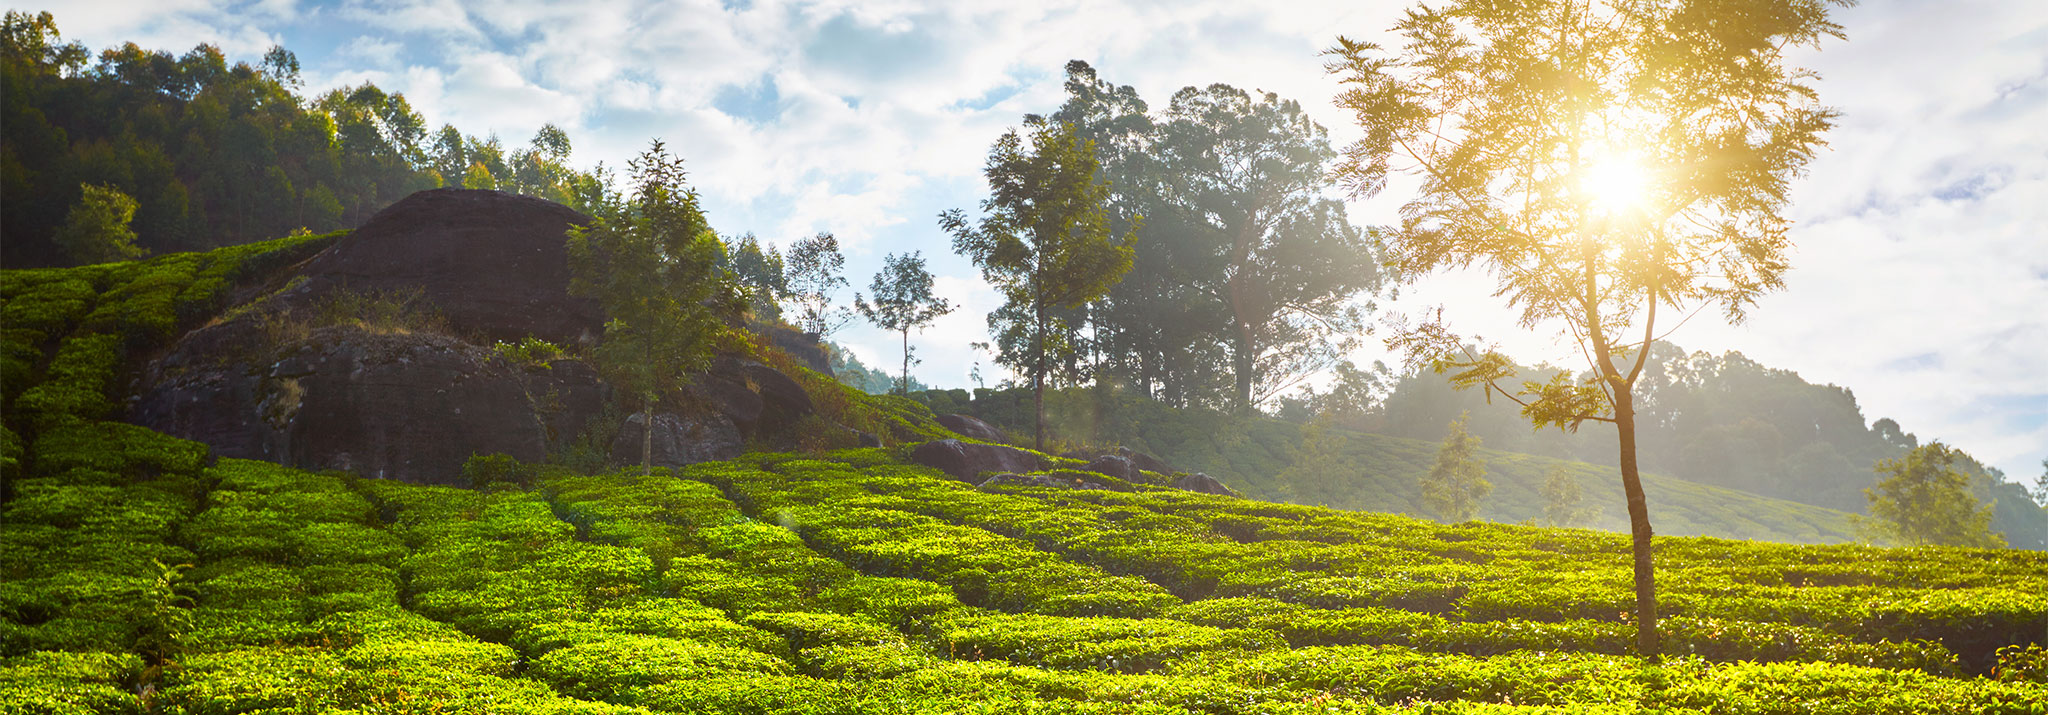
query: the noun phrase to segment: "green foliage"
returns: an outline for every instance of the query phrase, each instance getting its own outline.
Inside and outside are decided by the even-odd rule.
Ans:
[[[1968,478],[1954,468],[1957,453],[1939,441],[1913,449],[1902,459],[1880,461],[1877,470],[1881,476],[1876,486],[1865,491],[1869,499],[1872,519],[1859,521],[1886,541],[1908,546],[1933,545],[1997,548],[2005,546],[2005,540],[1989,530],[1993,507],[1980,504],[1970,492]]]
[[[1843,37],[1820,1],[1731,32],[1700,19],[1689,2],[1645,2],[1579,7],[1569,3],[1504,4],[1455,0],[1410,12],[1390,29],[1403,39],[1397,50],[1339,37],[1327,68],[1347,85],[1336,101],[1366,130],[1334,171],[1358,199],[1379,193],[1397,163],[1421,181],[1402,209],[1403,224],[1385,239],[1389,269],[1411,282],[1442,269],[1481,267],[1496,279],[1494,294],[1518,310],[1522,327],[1546,327],[1577,342],[1591,373],[1502,388],[1514,375],[1514,363],[1491,348],[1471,348],[1436,316],[1416,324],[1399,323],[1389,344],[1463,386],[1483,386],[1518,403],[1532,424],[1575,430],[1588,419],[1615,423],[1633,534],[1642,654],[1655,658],[1655,603],[1650,524],[1637,466],[1635,391],[1660,330],[1659,308],[1679,315],[1709,305],[1738,322],[1762,294],[1782,286],[1788,262],[1787,187],[1819,145],[1837,113],[1819,104],[1808,74],[1781,61],[1787,45],[1817,46],[1822,36]]]
[[[1121,444],[1158,456],[1177,469],[1205,473],[1254,498],[1377,511],[1428,514],[1418,484],[1433,466],[1444,423],[1459,416],[1459,409],[1416,410],[1414,419],[1434,419],[1433,426],[1402,425],[1401,434],[1426,434],[1430,441],[1354,431],[1335,418],[1321,428],[1320,447],[1308,440],[1318,427],[1206,409],[1178,409],[1130,394],[1075,389],[1048,393],[1046,402],[1051,433],[1072,443]],[[1658,526],[1659,535],[1699,535],[1805,543],[1841,542],[1856,539],[1847,513],[1679,480],[1666,474],[1650,473],[1642,475],[1650,503],[1669,505]],[[1542,519],[1542,486],[1551,467],[1562,467],[1580,483],[1587,508],[1598,511],[1582,526],[1610,530],[1628,529],[1621,482],[1615,467],[1482,447],[1495,493],[1481,505],[1477,517],[1507,523]],[[1021,390],[980,390],[972,400],[936,391],[914,395],[938,412],[963,412],[1015,433],[1031,426],[1031,395]],[[1513,430],[1505,442],[1528,434],[1528,425],[1506,409],[1490,419],[1475,394],[1468,428],[1476,435],[1483,427]],[[1328,470],[1304,471],[1299,465],[1321,448]]]
[[[659,140],[630,163],[636,187],[628,202],[610,205],[597,212],[591,224],[569,229],[567,248],[572,271],[571,294],[597,299],[607,315],[604,341],[592,353],[598,366],[626,393],[639,398],[645,406],[642,431],[651,435],[654,403],[659,396],[679,388],[680,381],[708,365],[715,343],[725,331],[724,319],[739,313],[738,294],[728,277],[716,271],[723,247],[698,210],[696,194],[685,185],[681,160],[668,155]],[[650,457],[643,448],[643,473]]]
[[[1560,465],[1550,467],[1546,473],[1542,490],[1544,501],[1543,515],[1545,525],[1554,527],[1563,526],[1575,526],[1597,515],[1597,508],[1585,506],[1582,490],[1577,479]]]
[[[509,455],[499,453],[486,455],[474,455],[464,462],[462,477],[471,486],[481,489],[500,484],[519,486],[530,486],[533,478],[534,468],[521,464],[517,459]]]
[[[1465,428],[1465,415],[1450,424],[1434,465],[1419,485],[1425,504],[1441,518],[1451,522],[1469,521],[1477,512],[1479,502],[1492,491],[1492,484],[1485,479],[1486,463],[1476,455],[1480,440],[1470,435]]]
[[[870,288],[874,298],[872,306],[856,293],[855,304],[861,314],[877,327],[901,333],[903,342],[903,372],[896,392],[907,395],[911,384],[909,369],[914,360],[908,337],[912,329],[920,330],[936,319],[951,312],[953,306],[932,294],[933,279],[918,251],[899,257],[893,253],[886,256],[883,270],[876,274]]]
[[[1611,533],[1479,523],[1444,525],[1392,515],[1263,502],[1171,490],[1150,474],[1100,490],[974,488],[880,448],[750,456],[673,471],[590,473],[481,456],[464,471],[488,490],[422,486],[211,457],[203,447],[126,425],[69,418],[26,431],[0,514],[0,712],[436,712],[445,713],[848,712],[1635,712],[2029,712],[2048,699],[2035,657],[2048,630],[2047,564],[2035,553],[1921,547],[1908,550],[1659,537],[1670,612],[1657,625],[1677,659],[1654,665],[1629,657],[1627,540]],[[146,322],[114,317],[83,333],[75,325],[105,307],[104,295],[157,273],[165,286],[216,272],[215,256],[40,274],[0,273],[8,303],[80,279],[93,291],[32,351],[38,364],[68,340],[121,333]],[[1225,477],[1263,486],[1302,436],[1293,423],[1195,415],[1147,434],[1160,442],[1259,455]],[[791,370],[822,406],[900,441],[949,436],[918,401],[862,395],[819,374]],[[1409,486],[1430,461],[1433,445],[1362,435],[1329,423],[1322,447],[1350,481],[1398,470]],[[1551,461],[1485,451],[1505,491],[1525,502]],[[1113,404],[1097,416],[1105,430],[1148,421]],[[1358,469],[1361,444],[1382,448],[1393,468]],[[1699,493],[1657,492],[1661,504],[1709,504]],[[966,404],[965,395],[924,395],[932,404]],[[166,290],[130,289],[118,304]]]
[[[184,649],[186,638],[193,626],[189,608],[193,600],[184,593],[183,577],[190,564],[165,565],[160,561],[151,561],[162,572],[140,592],[135,611],[135,621],[139,626],[135,650],[153,664],[161,664],[174,658]]]
[[[325,232],[360,224],[377,211],[412,192],[460,182],[472,164],[481,167],[498,188],[574,205],[598,184],[597,176],[568,167],[569,140],[557,126],[543,126],[530,148],[508,151],[447,126],[430,138],[425,121],[402,95],[387,93],[368,83],[315,95],[302,93],[294,54],[273,46],[258,64],[230,63],[218,46],[203,43],[182,54],[127,43],[95,53],[77,43],[62,43],[55,17],[13,12],[5,20],[6,58],[0,65],[0,84],[9,88],[0,126],[8,150],[0,190],[9,199],[0,209],[0,264],[24,266],[117,260],[148,250],[160,253],[240,245],[301,230]]]
[[[734,274],[746,293],[752,319],[757,322],[772,324],[781,322],[783,317],[780,301],[791,293],[783,256],[772,244],[764,245],[750,232],[735,239],[725,239],[725,268]]]
[[[1030,148],[1014,130],[1003,135],[990,150],[986,170],[992,195],[981,206],[989,214],[972,226],[958,208],[940,214],[940,226],[954,237],[954,250],[973,260],[990,284],[1003,293],[1006,303],[989,317],[990,330],[996,337],[997,361],[1027,375],[1036,394],[1041,394],[1055,366],[1071,362],[1080,347],[1065,338],[1075,329],[1057,309],[1071,310],[1101,297],[1130,269],[1134,255],[1129,236],[1112,236],[1105,206],[1110,187],[1096,176],[1099,164],[1091,142],[1076,135],[1073,125],[1031,116]],[[1035,418],[1036,447],[1044,448],[1042,408]]]
[[[827,345],[831,358],[830,364],[834,378],[847,385],[866,393],[877,395],[898,393],[901,389],[900,381],[883,370],[869,367],[860,361],[851,351],[836,345]],[[911,393],[928,390],[930,387],[913,376],[909,380]]]
[[[86,712],[115,715],[141,712],[136,696],[122,686],[144,667],[141,661],[131,654],[40,652],[0,660],[0,712],[9,715],[62,715]]]
[[[136,234],[129,228],[138,205],[133,198],[110,186],[81,184],[79,200],[71,208],[63,224],[51,239],[72,263],[82,265],[136,259],[149,252],[135,244]]]

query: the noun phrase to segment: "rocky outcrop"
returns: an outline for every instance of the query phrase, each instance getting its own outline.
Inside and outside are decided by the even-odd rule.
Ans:
[[[215,362],[177,349],[151,371],[154,378],[132,409],[132,421],[175,436],[208,443],[222,456],[266,460],[312,470],[344,470],[367,476],[427,483],[459,484],[461,466],[473,454],[504,453],[529,462],[544,459],[551,444],[575,434],[600,408],[606,391],[594,373],[579,363],[561,360],[548,369],[511,366],[492,351],[450,337],[427,334],[378,334],[352,325],[320,328],[267,363],[217,354]],[[226,335],[207,334],[181,341],[182,348],[236,341]],[[201,330],[228,333],[250,326],[229,324]]]
[[[483,336],[489,340],[516,341],[530,335],[565,345],[600,337],[604,318],[596,302],[570,296],[564,233],[572,224],[586,223],[591,219],[564,206],[536,198],[485,190],[439,189],[418,192],[389,206],[311,261],[301,270],[303,301],[339,291],[374,294],[418,290],[456,334]]]
[[[1080,469],[1101,474],[1125,481],[1131,481],[1138,477],[1137,469],[1129,458],[1113,454],[1097,457]]]
[[[768,337],[772,345],[782,350],[798,360],[810,369],[828,376],[834,376],[830,358],[823,346],[821,336],[816,333],[808,333],[777,325],[757,325],[749,325],[754,331]]]
[[[555,203],[497,192],[443,189],[417,193],[391,206],[309,261],[254,292],[261,297],[182,337],[145,369],[129,418],[140,425],[212,445],[223,456],[262,459],[308,469],[333,469],[422,483],[458,483],[462,464],[473,454],[503,453],[534,462],[591,427],[615,428],[612,450],[620,463],[639,464],[642,418],[635,414],[618,425],[589,425],[611,393],[596,373],[579,360],[556,360],[546,365],[514,364],[489,345],[534,336],[572,347],[601,334],[601,314],[595,303],[569,296],[564,230],[587,218]],[[801,383],[759,362],[726,356],[693,381],[690,397],[658,406],[653,431],[657,463],[672,466],[737,456],[749,439],[781,448],[795,444],[794,428],[816,410]],[[391,312],[393,296],[406,296],[404,320],[369,320],[348,310]],[[848,441],[878,441],[855,432]]]
[[[915,463],[936,468],[955,478],[972,483],[980,482],[980,474],[987,472],[1008,472],[1019,473],[1033,471],[1043,467],[1042,459],[1034,453],[1007,446],[964,442],[956,439],[930,441],[919,445],[912,450],[909,458]]]
[[[961,436],[986,442],[1001,443],[1007,441],[1002,431],[989,423],[968,415],[955,413],[937,416],[936,421],[943,427]]]
[[[694,416],[684,416],[669,412],[656,412],[651,444],[642,444],[646,434],[642,427],[645,413],[631,415],[625,420],[611,446],[611,460],[617,464],[640,464],[645,451],[651,454],[650,465],[660,467],[678,467],[704,462],[731,459],[739,456],[744,450],[744,443],[739,429],[730,418],[718,413]]]
[[[689,390],[699,401],[725,416],[746,436],[782,444],[792,435],[786,434],[805,417],[815,412],[815,406],[799,382],[763,364],[726,355],[714,361],[711,370],[692,379]]]
[[[1203,473],[1182,474],[1174,479],[1172,486],[1179,489],[1209,494],[1236,497],[1241,496],[1217,480]]]

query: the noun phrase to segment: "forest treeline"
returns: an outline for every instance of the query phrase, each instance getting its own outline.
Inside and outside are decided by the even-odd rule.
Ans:
[[[446,124],[435,130],[404,98],[369,83],[303,95],[297,59],[288,49],[273,47],[258,64],[229,63],[219,47],[202,44],[181,55],[127,44],[93,54],[79,42],[64,42],[52,15],[8,11],[0,37],[0,88],[5,93],[0,146],[0,230],[7,237],[0,258],[9,268],[94,262],[94,254],[65,250],[57,239],[73,213],[92,206],[86,186],[110,188],[131,200],[133,244],[149,252],[193,251],[252,242],[300,231],[324,232],[359,224],[384,206],[416,191],[445,186],[502,189],[580,206],[602,185],[597,175],[569,167],[570,141],[560,128],[544,126],[526,147],[508,147],[495,136],[479,138]]]

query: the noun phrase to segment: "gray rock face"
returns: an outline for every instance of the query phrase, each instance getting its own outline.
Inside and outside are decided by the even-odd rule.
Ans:
[[[1126,481],[1131,481],[1137,477],[1137,469],[1129,458],[1113,454],[1099,456],[1080,469],[1095,472]]]
[[[535,198],[488,190],[437,189],[418,192],[388,207],[303,267],[304,293],[310,297],[343,290],[365,293],[419,290],[457,334],[480,334],[491,340],[515,341],[530,335],[566,345],[602,335],[602,311],[593,300],[570,297],[564,231],[573,224],[586,223],[591,219],[565,206]]]
[[[1203,473],[1193,473],[1179,476],[1174,482],[1172,486],[1179,489],[1217,495],[1236,497],[1241,496],[1217,480]]]
[[[1172,473],[1172,469],[1162,460],[1154,456],[1132,450],[1127,447],[1118,446],[1117,455],[1130,460],[1133,466],[1137,469],[1164,474]]]
[[[490,350],[444,336],[420,334],[394,335],[371,333],[352,325],[320,328],[273,362],[205,361],[174,348],[180,370],[165,370],[161,361],[130,416],[138,424],[213,446],[221,456],[267,460],[312,470],[339,469],[367,476],[426,483],[459,484],[461,465],[473,454],[504,453],[529,462],[544,458],[551,443],[573,435],[601,406],[605,389],[592,371],[578,363],[563,360],[550,369],[525,369],[508,365]],[[210,344],[217,335],[181,342],[181,348]],[[232,332],[237,326],[226,324],[205,329]]]
[[[678,467],[703,462],[731,459],[743,453],[744,444],[740,432],[731,419],[717,413],[701,416],[682,416],[669,412],[656,412],[651,445],[651,467]],[[624,421],[611,447],[611,460],[618,464],[640,464],[642,457],[644,432],[642,428],[645,414],[633,414]]]
[[[984,441],[999,443],[1007,441],[1005,436],[1001,430],[988,423],[968,415],[955,413],[938,416],[936,420],[940,425],[961,436]]]
[[[912,450],[910,457],[913,462],[938,469],[955,478],[972,483],[980,482],[979,475],[984,472],[1008,472],[1019,473],[1032,471],[1042,468],[1041,459],[1033,453],[1007,446],[971,443],[950,439],[922,443]]]

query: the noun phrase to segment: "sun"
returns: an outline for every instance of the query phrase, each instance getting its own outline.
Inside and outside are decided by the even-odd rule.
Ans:
[[[1611,217],[1637,213],[1646,208],[1649,201],[1651,176],[1639,161],[1627,155],[1611,155],[1602,158],[1592,164],[1581,174],[1580,185],[1582,200],[1595,216]]]

